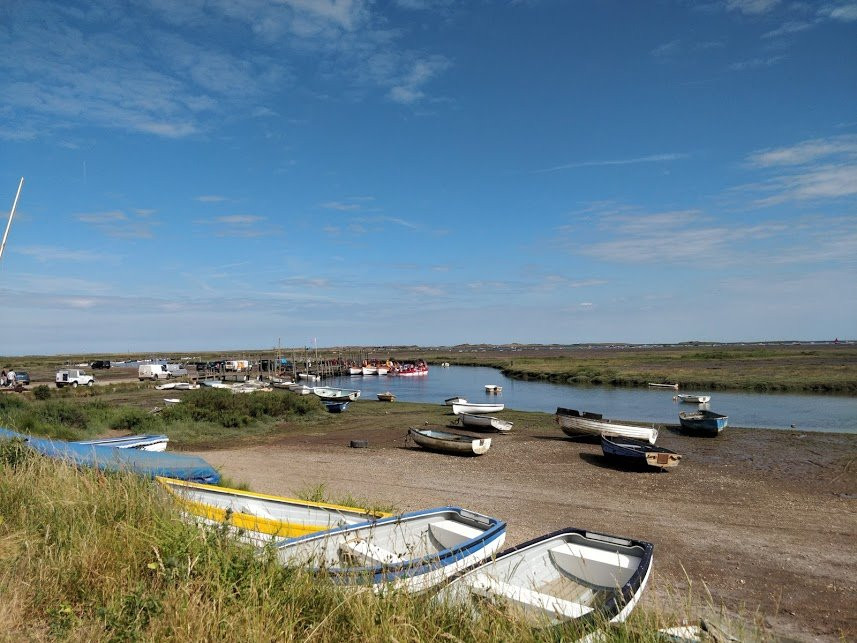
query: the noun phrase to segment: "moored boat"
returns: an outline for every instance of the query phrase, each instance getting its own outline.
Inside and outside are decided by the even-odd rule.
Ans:
[[[327,503],[319,503],[246,491],[159,477],[158,481],[178,500],[183,510],[191,516],[208,524],[227,524],[236,529],[240,539],[260,546],[273,539],[296,537],[345,525],[358,524],[374,518],[389,516],[385,513]]]
[[[681,428],[690,433],[694,433],[713,437],[718,435],[727,426],[728,420],[728,416],[719,414],[705,409],[700,409],[696,411],[684,412],[679,413],[679,419]]]
[[[656,388],[667,389],[678,390],[679,386],[678,383],[660,383],[648,382],[647,385],[651,388]]]
[[[583,435],[600,436],[604,433],[645,440],[651,444],[655,443],[659,431],[654,427],[643,427],[624,424],[604,418],[601,414],[586,412],[580,412],[576,410],[559,407],[556,412],[556,420],[563,432],[570,437],[577,437]]]
[[[415,443],[423,448],[434,451],[458,455],[480,455],[486,453],[491,445],[491,438],[485,438],[481,439],[434,429],[423,429],[411,428],[407,434]]]
[[[487,393],[501,393],[502,391],[502,386],[496,385],[485,385],[486,394]]]
[[[438,594],[436,600],[445,605],[467,605],[475,609],[485,599],[512,609],[533,625],[542,627],[577,619],[594,624],[625,621],[640,599],[649,578],[653,562],[653,545],[645,541],[616,537],[576,528],[567,528],[534,539],[501,552],[489,560],[474,565],[455,576]]]
[[[167,448],[169,439],[167,435],[158,434],[156,435],[135,435],[87,440],[72,442],[74,444],[110,446],[116,448],[121,448],[138,449],[147,451],[164,452]]]
[[[363,372],[361,367],[355,367],[351,366],[353,367],[349,367],[349,374],[352,375],[362,375],[362,371]]]
[[[630,465],[645,466],[656,468],[668,468],[677,466],[682,456],[668,449],[650,444],[646,441],[618,436],[602,434],[601,439],[602,452],[607,457],[619,459]]]
[[[368,584],[377,590],[385,587],[410,592],[419,592],[432,588],[467,567],[491,557],[500,549],[505,538],[506,524],[501,520],[456,507],[441,507],[378,519],[357,525],[343,527],[284,541],[277,545],[277,555],[281,563],[288,565],[307,565],[329,575],[334,582],[341,584]]]
[[[294,383],[288,386],[289,391],[296,393],[300,395],[307,395],[313,393],[313,388],[303,384],[299,383]]]
[[[387,391],[387,392],[377,394],[378,401],[391,402],[396,401],[396,396],[391,392]]]
[[[505,433],[512,429],[513,423],[511,422],[502,420],[493,416],[467,413],[461,413],[458,416],[462,426],[477,430],[488,431],[493,431]]]
[[[490,404],[466,403],[452,403],[453,414],[458,415],[462,413],[479,414],[487,414],[501,412],[504,408],[504,404]]]
[[[455,396],[448,398],[444,401],[444,405],[451,406],[455,404],[466,404],[467,400],[460,396]]]
[[[685,403],[706,404],[710,402],[711,396],[707,395],[685,394],[678,394],[673,398],[678,401]]]
[[[298,378],[309,381],[318,381],[322,378],[318,375],[307,373],[298,373]]]
[[[371,366],[372,365],[362,366],[362,374],[365,375],[378,375],[378,371],[377,367]]]

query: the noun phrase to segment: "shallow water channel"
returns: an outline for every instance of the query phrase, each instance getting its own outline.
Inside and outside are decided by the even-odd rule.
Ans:
[[[642,388],[582,387],[539,381],[524,381],[508,378],[494,368],[453,366],[445,368],[433,365],[427,375],[411,377],[389,376],[346,376],[325,380],[324,386],[361,389],[361,399],[376,399],[376,393],[390,391],[401,401],[441,403],[447,398],[459,395],[474,403],[501,402],[511,409],[554,413],[558,406],[603,414],[607,418],[677,424],[679,411],[694,410],[697,405],[674,402],[673,397],[678,391]],[[710,410],[729,416],[729,424],[733,426],[790,429],[793,424],[797,430],[857,433],[857,397],[825,395],[681,390],[681,393],[711,394]],[[484,387],[488,384],[503,386],[501,394],[487,394]]]

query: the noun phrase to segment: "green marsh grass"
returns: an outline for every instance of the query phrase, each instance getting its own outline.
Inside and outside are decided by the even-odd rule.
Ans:
[[[576,640],[582,633],[573,624],[544,630],[532,629],[504,609],[487,604],[477,612],[438,604],[430,594],[416,596],[390,591],[377,595],[365,589],[336,587],[322,575],[278,565],[272,548],[259,551],[233,540],[228,531],[216,528],[202,529],[184,522],[165,493],[149,480],[128,474],[107,474],[75,468],[40,457],[13,440],[0,442],[0,630],[11,640],[220,641],[541,641]],[[610,629],[604,641],[653,641],[659,619],[638,609],[629,624]]]

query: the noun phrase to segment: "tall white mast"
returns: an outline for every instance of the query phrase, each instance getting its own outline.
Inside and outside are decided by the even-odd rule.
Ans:
[[[0,259],[2,259],[3,252],[5,248],[12,221],[20,195],[25,177],[21,177],[19,184],[9,217],[3,236],[2,241],[0,244]]]

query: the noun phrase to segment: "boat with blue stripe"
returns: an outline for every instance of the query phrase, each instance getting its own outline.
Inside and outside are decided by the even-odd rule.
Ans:
[[[328,575],[338,584],[371,586],[376,590],[388,588],[410,592],[422,592],[437,585],[469,566],[491,557],[502,547],[506,533],[506,522],[458,507],[447,506],[402,514],[354,525],[349,525],[275,543],[280,563],[291,566],[308,566]]]

